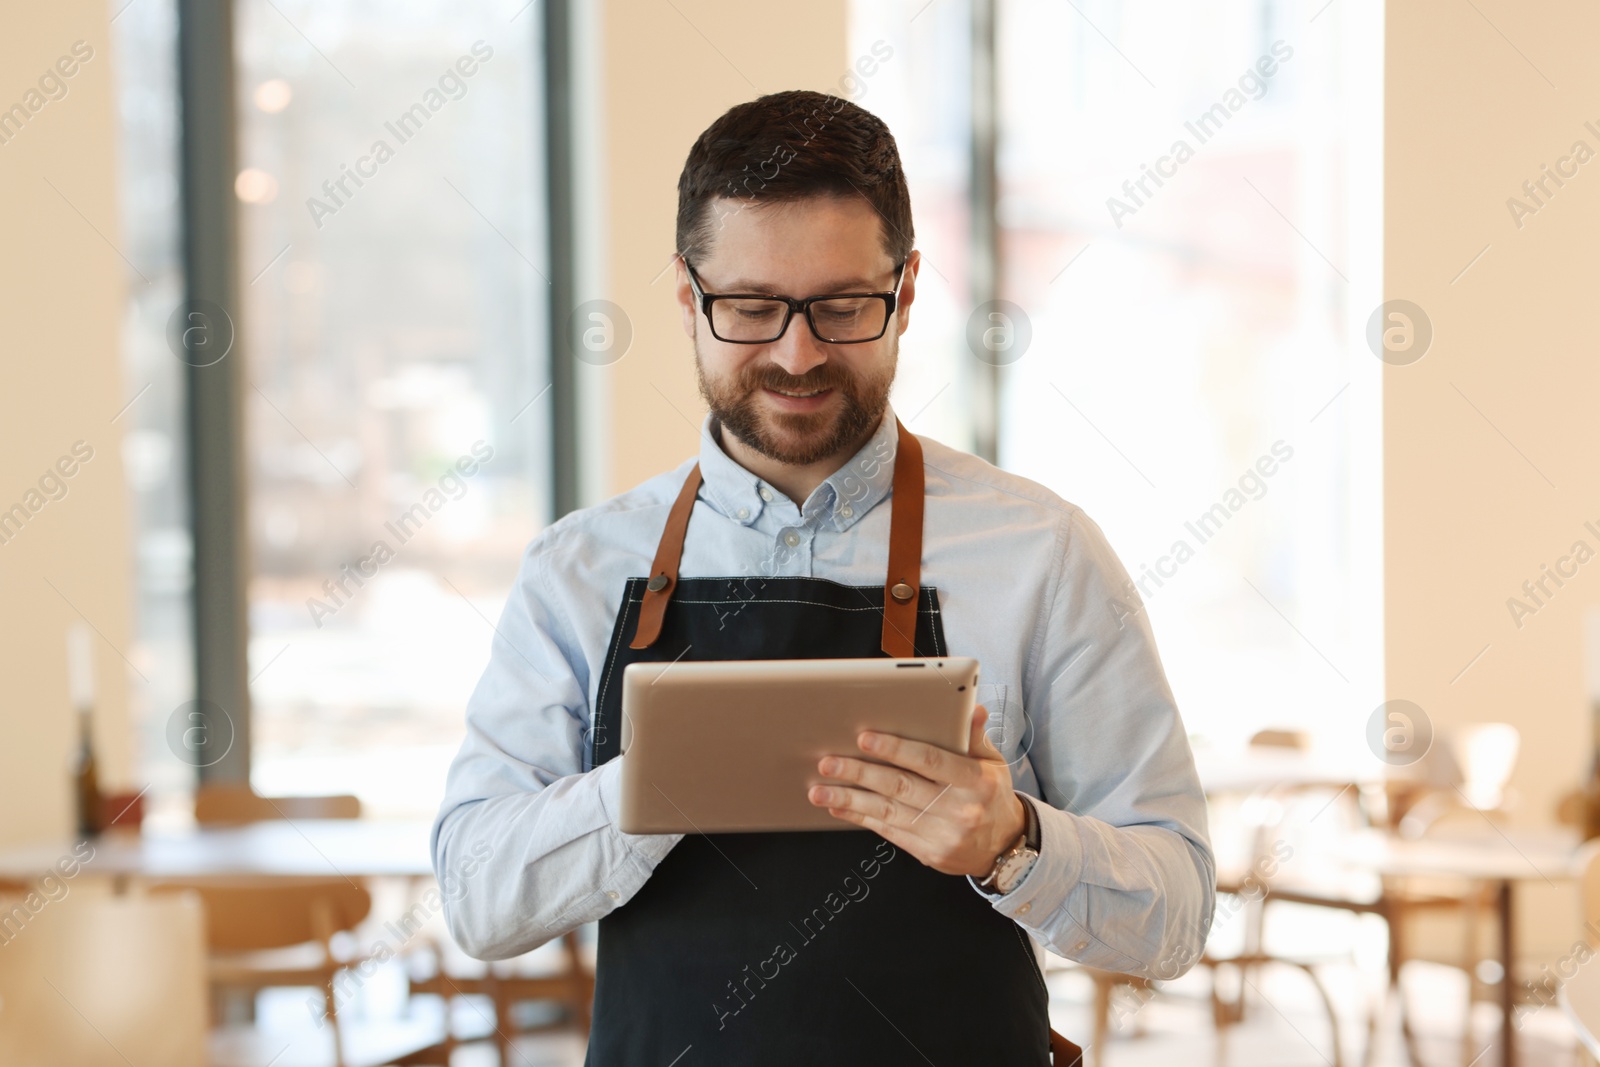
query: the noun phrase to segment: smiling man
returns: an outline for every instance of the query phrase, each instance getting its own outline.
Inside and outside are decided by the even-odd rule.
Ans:
[[[447,910],[452,934],[474,956],[505,959],[597,919],[600,945],[589,1064],[1046,1064],[1052,1049],[1040,965],[1043,948],[1106,970],[1171,979],[1198,959],[1213,912],[1214,869],[1192,757],[1144,616],[1112,613],[1128,577],[1094,522],[1044,488],[905,430],[887,404],[902,334],[909,326],[920,274],[907,187],[892,135],[878,118],[841,98],[787,91],[730,109],[696,140],[679,179],[677,300],[708,410],[697,457],[617,498],[557,521],[531,544],[477,691],[432,841],[441,875],[468,853],[491,855]],[[616,828],[622,762],[619,672],[631,662],[876,656],[973,655],[985,678],[967,755],[883,735],[862,734],[859,752],[824,758],[808,800],[839,819],[840,832],[633,836]]]

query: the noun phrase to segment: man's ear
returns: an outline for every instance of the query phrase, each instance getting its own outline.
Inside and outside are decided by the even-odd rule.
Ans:
[[[689,279],[687,265],[681,253],[674,255],[673,268],[675,272],[675,298],[680,308],[680,318],[685,333],[691,340],[695,339],[698,311]]]
[[[907,256],[904,276],[900,288],[900,293],[896,303],[897,329],[897,336],[904,333],[909,324],[909,313],[916,294],[916,282],[921,260],[921,252],[913,249]]]

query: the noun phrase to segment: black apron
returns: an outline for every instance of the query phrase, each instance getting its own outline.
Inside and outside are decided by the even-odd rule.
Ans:
[[[915,1064],[1041,1067],[1050,1064],[1053,1037],[1060,1067],[1076,1061],[1059,1054],[1069,1044],[1049,1031],[1046,990],[1028,937],[962,877],[941,874],[868,830],[684,835],[633,899],[601,920],[588,1067],[656,1067]],[[892,496],[890,571],[884,587],[849,586],[809,577],[677,578],[683,538],[701,479],[696,466],[673,508],[650,577],[628,579],[602,677],[592,738],[596,767],[620,753],[622,669],[634,662],[947,655],[936,590],[920,586],[923,473],[920,442],[900,427]]]

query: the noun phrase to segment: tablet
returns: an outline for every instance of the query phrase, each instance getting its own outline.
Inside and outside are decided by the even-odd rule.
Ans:
[[[892,733],[966,754],[979,665],[973,658],[948,657],[909,659],[841,659],[636,663],[624,669],[620,830],[630,833],[697,833],[857,829],[808,802],[808,786],[827,780],[816,769],[825,754],[862,756],[855,739],[864,729]]]

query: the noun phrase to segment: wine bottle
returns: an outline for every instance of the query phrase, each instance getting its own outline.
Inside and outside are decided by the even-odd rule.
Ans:
[[[101,819],[101,800],[93,736],[94,677],[92,635],[87,625],[80,622],[73,625],[68,632],[68,674],[70,702],[78,717],[79,744],[73,770],[76,825],[78,834],[85,837],[98,835]]]
[[[77,831],[81,837],[90,837],[97,835],[100,830],[100,809],[101,803],[97,769],[92,734],[92,709],[85,707],[79,709],[79,725],[80,741],[74,770]]]

